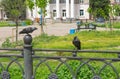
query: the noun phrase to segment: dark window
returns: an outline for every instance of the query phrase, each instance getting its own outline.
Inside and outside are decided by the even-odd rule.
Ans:
[[[56,0],[50,0],[50,4],[55,4],[56,2]]]
[[[74,0],[75,5],[76,4],[79,4],[79,0]]]
[[[33,17],[33,9],[31,12],[31,16]]]
[[[65,17],[66,17],[66,10],[62,10],[62,16]]]
[[[66,3],[66,0],[60,0],[60,3]]]
[[[53,10],[53,17],[56,17],[56,10]]]
[[[84,10],[80,10],[80,16],[83,16],[84,14]]]
[[[84,0],[79,0],[79,3],[84,3]]]

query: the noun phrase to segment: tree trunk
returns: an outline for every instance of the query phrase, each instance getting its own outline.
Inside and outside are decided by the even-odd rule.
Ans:
[[[43,11],[45,10],[41,9],[41,14],[40,12],[41,16],[40,19],[41,17],[40,21],[41,19],[41,34],[44,34],[44,27],[43,29],[44,22],[44,12]]]
[[[41,24],[41,34],[44,34],[43,24]]]
[[[110,25],[109,23],[110,27],[110,31],[113,31],[113,26],[110,18]]]
[[[16,45],[18,42],[18,21],[14,22],[16,23]]]

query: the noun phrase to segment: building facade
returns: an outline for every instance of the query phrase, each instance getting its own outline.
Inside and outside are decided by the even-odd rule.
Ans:
[[[46,12],[47,16],[46,14],[45,18],[50,19],[90,19],[90,14],[88,12],[89,4],[89,0],[50,0],[50,2],[48,4],[46,8]],[[39,8],[34,6],[34,8],[31,12],[31,10],[27,8],[26,11],[26,18],[28,19],[32,19],[39,18],[42,16],[39,14],[40,10]],[[7,18],[3,9],[0,9],[0,19],[5,19]],[[120,0],[111,0],[111,4],[113,5],[115,4],[119,4],[120,6]]]
[[[87,10],[89,7],[89,0],[50,0],[50,1],[47,6],[46,9],[47,16],[44,18],[62,19],[60,18],[65,19],[71,19],[69,18],[76,19],[89,19],[89,14]],[[30,17],[36,18],[40,18],[40,16],[38,12],[39,10],[40,12],[40,9],[36,7],[35,7],[32,12],[29,10],[27,12],[28,16],[27,14],[27,18],[32,18]]]

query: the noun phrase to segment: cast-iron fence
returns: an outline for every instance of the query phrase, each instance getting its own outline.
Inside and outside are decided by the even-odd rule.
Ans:
[[[16,75],[11,75],[11,66],[17,67],[16,66],[20,67],[19,68],[19,72],[22,74],[17,76],[22,76],[16,79],[43,79],[44,76],[44,79],[120,79],[120,66],[119,68],[120,63],[120,59],[119,57],[120,51],[99,50],[77,50],[59,49],[33,49],[31,44],[32,40],[31,36],[30,35],[26,35],[24,39],[24,44],[23,48],[19,49],[15,48],[0,48],[1,53],[0,56],[0,79],[13,79],[15,78],[11,77]],[[110,54],[114,55],[114,57],[105,57],[97,56],[95,57],[83,56],[80,54],[85,54],[86,55],[90,54],[96,54],[97,52],[98,56],[100,53],[103,54],[102,56]],[[41,72],[45,69],[46,67],[48,71],[44,71],[44,73]],[[16,72],[16,70],[15,69],[12,73]],[[60,57],[58,54],[55,53],[60,53]],[[42,68],[40,72],[39,69],[39,68]],[[65,55],[61,55],[62,52]],[[14,51],[16,52],[14,55]],[[52,65],[55,64],[56,66]],[[99,66],[95,65],[98,64]],[[9,59],[9,63],[8,61]],[[49,74],[48,72],[49,70]],[[42,73],[42,77],[41,75]],[[112,73],[112,77],[111,75]],[[88,53],[86,54],[85,53]]]

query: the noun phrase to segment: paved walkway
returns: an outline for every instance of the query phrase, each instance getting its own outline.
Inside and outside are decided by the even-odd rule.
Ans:
[[[54,35],[61,36],[69,34],[70,29],[72,28],[76,28],[76,23],[57,23],[51,24],[53,23],[46,23],[48,24],[44,25],[44,29],[45,33],[47,33],[49,35]],[[15,36],[16,32],[15,31],[15,27],[0,27],[0,47],[3,42],[3,40],[4,42],[6,38],[11,37],[12,37],[11,40],[11,41],[15,41]],[[20,31],[24,28],[29,27],[33,27],[33,26],[38,28],[38,30],[34,31],[32,34],[33,37],[40,35],[41,33],[40,25],[36,23],[34,25],[28,26],[23,26],[19,27],[19,31]],[[19,33],[18,38],[20,40],[22,40],[24,35],[20,35]],[[106,30],[103,28],[97,28],[97,30]]]

